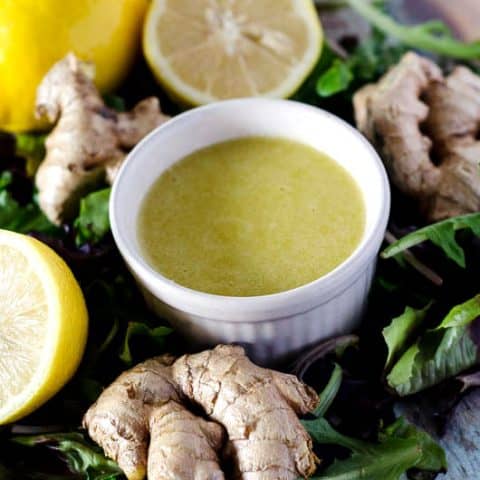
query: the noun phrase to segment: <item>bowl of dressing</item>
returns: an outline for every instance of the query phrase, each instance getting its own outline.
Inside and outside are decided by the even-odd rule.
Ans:
[[[256,361],[264,364],[275,363],[325,338],[349,332],[356,327],[363,313],[389,214],[390,194],[385,170],[375,151],[359,132],[337,117],[320,109],[293,101],[252,98],[225,101],[198,108],[177,116],[150,134],[130,153],[115,182],[111,195],[110,214],[113,235],[120,251],[153,310],[170,321],[175,328],[199,348],[221,343],[240,343]]]

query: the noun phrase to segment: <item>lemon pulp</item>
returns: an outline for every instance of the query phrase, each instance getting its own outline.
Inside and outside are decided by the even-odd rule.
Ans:
[[[148,61],[159,82],[176,97],[188,104],[197,105],[223,99],[250,96],[288,97],[294,93],[310,72],[320,56],[322,41],[322,30],[312,0],[154,0],[149,10],[144,31],[143,46]]]

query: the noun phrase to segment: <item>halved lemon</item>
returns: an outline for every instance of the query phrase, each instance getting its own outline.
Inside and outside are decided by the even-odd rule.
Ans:
[[[87,337],[88,315],[82,292],[72,273],[63,260],[52,250],[41,242],[27,236],[0,230],[0,424],[12,422],[32,412],[58,392],[74,373],[82,357]]]
[[[199,105],[223,99],[252,96],[264,96],[282,98],[290,97],[303,82],[315,65],[320,55],[323,37],[321,25],[312,0],[153,0],[148,12],[144,29],[143,44],[145,55],[154,74],[167,91],[184,103],[190,105]]]

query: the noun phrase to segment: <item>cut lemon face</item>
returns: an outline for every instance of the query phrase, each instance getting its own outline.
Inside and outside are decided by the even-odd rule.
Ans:
[[[199,105],[223,99],[253,96],[284,98],[291,96],[303,82],[315,65],[320,55],[323,36],[319,19],[312,0],[153,0],[145,23],[143,43],[145,55],[157,79],[173,96],[190,105]]]
[[[51,249],[35,239],[0,229],[0,424],[12,422],[32,412],[59,391],[74,373],[83,355],[87,334],[88,316],[82,293],[72,273],[62,259]]]

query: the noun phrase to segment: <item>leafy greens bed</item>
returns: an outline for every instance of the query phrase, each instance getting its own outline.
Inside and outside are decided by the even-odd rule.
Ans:
[[[285,365],[323,393],[315,414],[303,421],[323,461],[315,479],[397,479],[407,471],[410,478],[431,478],[447,468],[444,452],[429,435],[394,415],[394,406],[402,396],[413,395],[444,399],[435,405],[435,413],[444,419],[466,388],[479,383],[476,368],[480,354],[480,288],[476,266],[480,259],[480,214],[475,213],[424,226],[413,203],[394,190],[389,246],[383,251],[363,325],[355,335],[326,341],[299,359],[293,366]],[[190,348],[173,331],[151,315],[122,261],[110,234],[108,215],[109,188],[103,186],[82,199],[77,219],[61,228],[52,225],[38,208],[31,175],[44,155],[44,135],[0,135],[0,228],[30,234],[50,245],[67,261],[80,283],[87,300],[91,325],[86,355],[76,377],[47,405],[20,423],[0,429],[0,479],[81,479],[99,480],[122,478],[121,470],[78,430],[84,412],[100,393],[123,369],[161,352],[184,353]],[[358,0],[344,2],[373,25],[370,36],[359,44],[351,41],[340,50],[327,45],[317,68],[296,95],[297,100],[318,105],[352,120],[351,94],[367,82],[377,80],[409,48],[421,49],[440,56],[439,62],[470,61],[480,58],[480,43],[464,44],[453,39],[446,26],[436,21],[413,27],[399,25],[381,9]],[[141,61],[117,96],[106,98],[109,105],[120,110],[147,93],[162,95]],[[173,115],[176,108],[165,99],[164,103]]]

